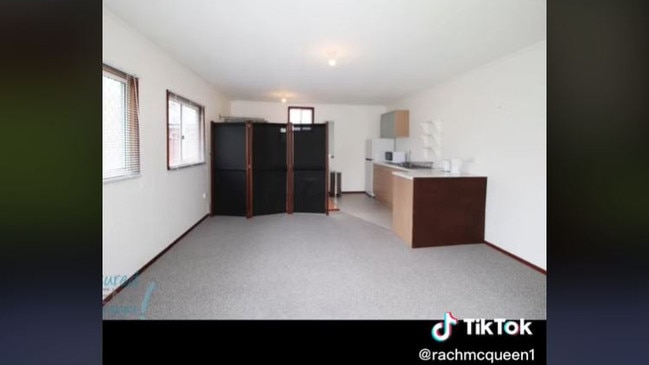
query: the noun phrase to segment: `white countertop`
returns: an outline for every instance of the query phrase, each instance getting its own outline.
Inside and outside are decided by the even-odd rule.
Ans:
[[[440,170],[436,169],[413,169],[413,170],[393,172],[392,174],[395,176],[411,180],[417,178],[451,178],[474,177],[486,177],[486,176],[470,174],[466,173],[457,173],[444,172]]]
[[[386,162],[382,162],[374,161],[373,163],[377,165],[379,165],[406,172],[411,171],[415,171],[415,169],[409,169],[391,164]]]
[[[376,162],[375,160],[374,164],[389,167],[398,171],[392,172],[393,175],[399,177],[411,180],[415,178],[447,178],[470,177],[487,177],[483,175],[478,175],[463,173],[456,174],[448,172],[444,172],[439,169],[410,169],[398,166],[393,165],[385,162]]]

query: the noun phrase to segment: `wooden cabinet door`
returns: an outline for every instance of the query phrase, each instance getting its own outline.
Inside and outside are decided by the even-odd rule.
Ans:
[[[414,188],[414,180],[398,177],[393,177],[393,202],[392,227],[394,232],[412,248],[413,226],[413,210]]]
[[[374,184],[373,189],[376,199],[380,202],[388,206],[388,207],[392,207],[392,177],[393,179],[392,172],[397,170],[391,168],[374,164]]]
[[[381,138],[409,137],[409,110],[398,110],[396,111],[389,112],[381,115],[380,128],[380,134]]]
[[[381,115],[380,128],[380,134],[381,138],[395,138],[394,129],[394,112],[389,112],[391,113],[386,113]]]
[[[385,198],[385,189],[382,172],[383,167],[375,164],[373,167],[373,191],[376,199],[382,202]]]
[[[409,137],[409,111],[405,110],[402,110],[394,112],[394,137]]]

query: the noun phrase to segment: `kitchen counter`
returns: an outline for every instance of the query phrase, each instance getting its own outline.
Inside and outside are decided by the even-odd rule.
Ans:
[[[394,172],[392,173],[394,176],[410,180],[422,178],[459,178],[466,177],[470,178],[481,177],[485,177],[487,176],[476,175],[465,173],[455,173],[445,172],[438,169],[409,169],[401,168],[402,171]]]
[[[391,208],[393,207],[393,198],[396,194],[393,190],[393,185],[398,181],[416,181],[427,180],[431,178],[487,178],[484,176],[479,176],[465,173],[455,174],[448,172],[444,172],[438,169],[426,168],[409,168],[385,162],[381,162],[375,161],[373,169],[373,187],[374,197],[380,202]],[[417,164],[424,164],[424,162],[420,162]],[[451,181],[456,179],[447,179]]]
[[[418,169],[410,169],[396,165],[390,163],[374,161],[373,163],[376,165],[378,165],[391,168],[394,169],[406,172],[415,171],[420,170]]]
[[[412,248],[461,244],[482,243],[484,239],[484,234],[487,178],[483,176],[475,176],[468,174],[453,174],[430,169],[425,171],[404,172],[391,170],[392,182],[392,189],[393,231],[407,244]]]
[[[376,160],[373,164],[386,167],[399,171],[392,172],[393,175],[399,177],[411,180],[415,178],[444,178],[451,177],[449,178],[468,177],[487,177],[483,175],[477,175],[466,173],[461,173],[457,174],[448,172],[441,171],[440,169],[418,168],[407,168],[403,167],[393,164],[385,162],[378,162]]]

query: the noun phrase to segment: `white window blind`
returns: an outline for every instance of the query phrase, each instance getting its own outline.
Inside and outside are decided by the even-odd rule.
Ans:
[[[103,148],[102,157],[103,177],[104,181],[140,175],[138,109],[138,79],[104,64],[102,79],[102,142]]]
[[[168,102],[168,168],[172,169],[204,163],[204,108],[198,104],[171,92],[167,90]]]

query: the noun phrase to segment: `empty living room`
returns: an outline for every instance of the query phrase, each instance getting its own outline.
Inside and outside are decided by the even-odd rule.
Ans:
[[[103,5],[102,72],[103,138],[102,295],[104,320],[385,320],[438,319],[451,310],[456,318],[511,318],[546,320],[546,1],[261,1],[142,1],[106,0]]]

